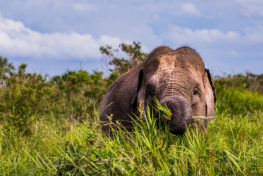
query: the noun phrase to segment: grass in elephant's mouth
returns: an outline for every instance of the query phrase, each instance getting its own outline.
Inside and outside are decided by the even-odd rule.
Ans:
[[[155,106],[154,108],[159,112],[160,112],[160,113],[163,118],[167,120],[171,120],[171,119],[173,115],[173,114],[167,106],[168,105],[161,105],[161,104],[157,98],[156,97],[154,98]]]

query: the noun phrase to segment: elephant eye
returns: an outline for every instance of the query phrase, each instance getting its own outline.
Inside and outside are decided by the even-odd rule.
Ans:
[[[192,99],[192,107],[195,107],[199,101],[200,99],[199,94],[200,96],[200,90],[198,86],[194,88],[192,94],[193,92]]]
[[[193,95],[198,95],[199,93],[199,88],[197,87],[195,87],[193,91]]]

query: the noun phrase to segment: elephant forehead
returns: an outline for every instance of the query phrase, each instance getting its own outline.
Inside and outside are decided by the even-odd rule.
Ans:
[[[195,66],[196,65],[190,62],[186,59],[182,59],[182,57],[179,57],[175,54],[171,54],[169,55],[164,55],[159,58],[159,65],[158,69],[161,70],[167,70],[174,71],[178,70],[180,71],[193,69]]]
[[[170,73],[170,74],[176,72],[188,72],[188,75],[195,74],[201,72],[201,74],[204,70],[204,64],[201,64],[204,62],[200,62],[200,58],[190,59],[186,57],[182,57],[175,54],[169,54],[159,57],[159,65],[156,71],[160,73],[161,73],[165,72],[165,74]],[[194,59],[195,61],[195,62],[193,61]]]
[[[159,65],[158,70],[173,70],[175,69],[175,65],[177,65],[176,62],[177,64],[177,60],[176,55],[164,55],[160,57],[159,60]]]
[[[152,82],[155,82],[159,86],[166,84],[170,84],[175,82],[182,85],[183,84],[185,85],[190,83],[191,84],[199,80],[196,79],[200,79],[201,73],[196,67],[196,66],[187,60],[182,60],[184,59],[180,58],[175,54],[167,54],[159,57],[159,64],[155,71],[155,72],[151,77]]]
[[[169,84],[176,84],[180,85],[193,84],[195,82],[196,82],[193,76],[192,75],[191,71],[177,71],[174,69],[169,69],[165,68],[161,69],[162,68],[158,69],[157,73],[155,77],[156,80],[158,85],[161,86]]]
[[[166,59],[170,62],[160,62],[160,64],[156,72],[156,74],[155,78],[157,85],[159,91],[163,97],[168,96],[174,94],[178,94],[183,96],[187,96],[192,89],[197,83],[200,76],[198,72],[188,63],[183,64],[180,62],[175,61],[175,60],[171,61],[171,59]],[[185,97],[190,100],[190,97]]]
[[[191,85],[199,83],[203,81],[201,78],[202,78],[202,74],[194,69],[191,69],[191,67],[187,69],[181,69],[177,67],[170,68],[170,69],[166,67],[160,67],[157,71],[154,77],[157,82],[157,83],[159,86],[165,84],[170,84],[174,83],[182,85]]]

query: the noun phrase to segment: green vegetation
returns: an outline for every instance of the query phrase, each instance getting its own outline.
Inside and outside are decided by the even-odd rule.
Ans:
[[[116,57],[109,46],[104,47],[104,54],[112,61],[113,57],[117,62],[112,62],[110,75],[104,78],[101,72],[89,73],[83,70],[75,71],[68,71],[62,75],[49,79],[45,76],[34,73],[26,73],[26,64],[21,64],[16,70],[8,60],[0,57],[0,175],[145,175],[263,175],[263,93],[262,75],[237,75],[216,78],[215,83],[217,94],[216,118],[210,122],[207,133],[190,127],[185,135],[177,136],[169,133],[167,128],[158,128],[159,120],[155,117],[149,108],[144,110],[140,107],[140,116],[134,122],[135,128],[133,134],[123,130],[119,124],[114,125],[114,131],[112,137],[105,136],[101,131],[98,117],[99,105],[106,88],[121,74],[142,61],[147,56],[140,51],[140,43],[133,43],[132,45],[120,44],[120,50],[127,54],[127,58],[120,58]],[[169,111],[164,107],[156,107],[160,110],[159,114],[169,119]],[[137,63],[133,65],[128,61],[132,60]]]

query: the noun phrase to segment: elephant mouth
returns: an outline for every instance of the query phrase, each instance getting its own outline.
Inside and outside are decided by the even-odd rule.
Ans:
[[[208,117],[198,116],[200,118],[195,118],[196,116],[190,116],[186,118],[189,120],[184,123],[186,124],[176,124],[176,125],[170,120],[167,122],[169,131],[173,134],[181,135],[185,133],[187,129],[187,128],[198,129],[202,129],[200,130],[205,131],[207,128],[209,122],[215,118],[216,117]],[[177,117],[172,117],[175,118]]]
[[[167,122],[167,123],[169,131],[174,134],[184,134],[186,130],[188,125],[192,123],[193,119],[192,118],[192,109],[190,103],[183,96],[175,95],[173,96],[171,96],[164,99],[160,102],[163,105],[169,108],[172,114],[171,120],[170,118]]]
[[[168,128],[169,130],[172,134],[181,135],[185,133],[190,124],[192,124],[192,120],[188,120],[188,121],[175,124],[174,123],[172,120],[170,121],[168,121]],[[191,117],[187,117],[190,119],[191,119]]]

